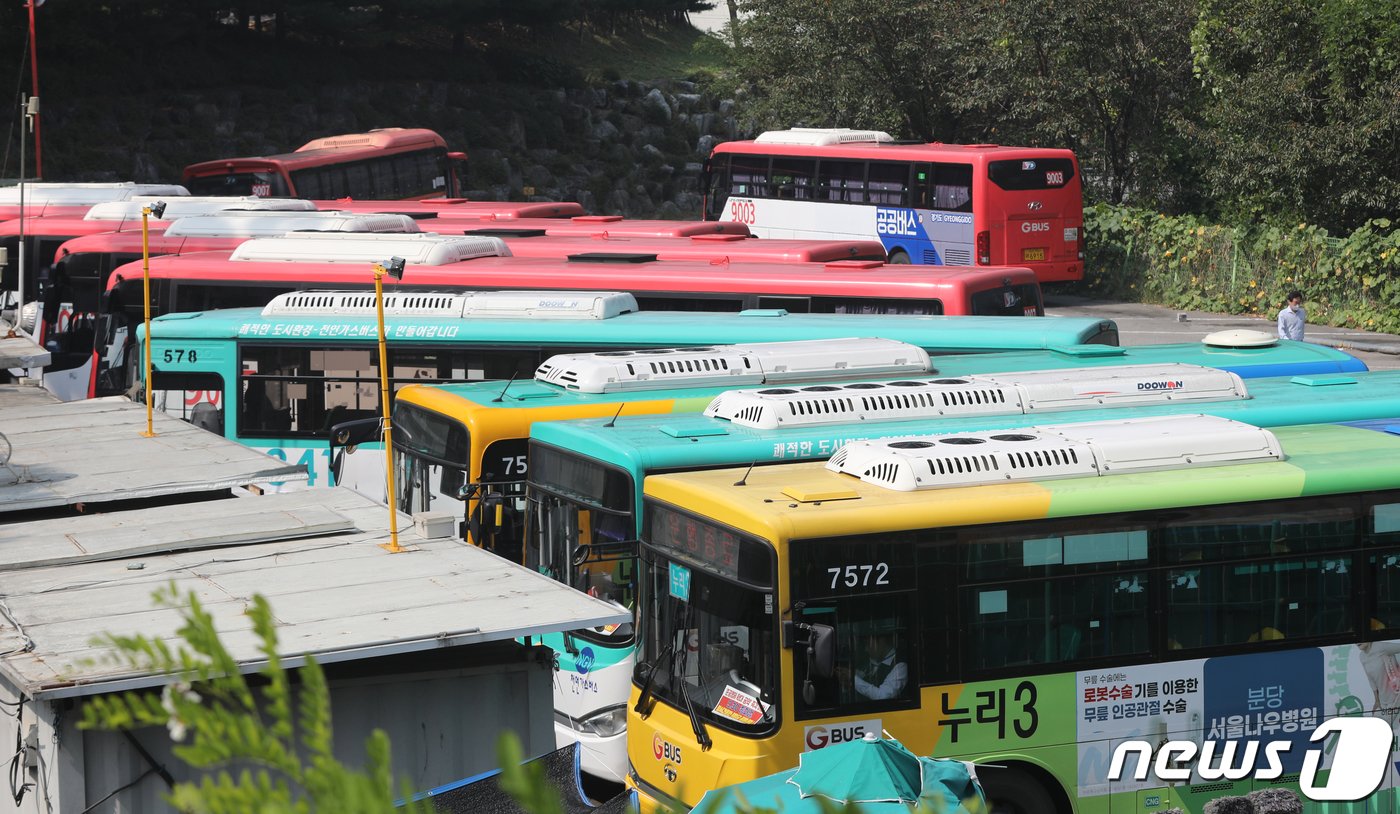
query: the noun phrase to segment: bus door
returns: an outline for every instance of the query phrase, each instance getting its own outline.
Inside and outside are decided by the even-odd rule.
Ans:
[[[514,562],[523,562],[526,512],[526,488],[528,438],[506,438],[491,442],[481,453],[479,481],[468,488],[467,507],[468,541],[492,551]]]

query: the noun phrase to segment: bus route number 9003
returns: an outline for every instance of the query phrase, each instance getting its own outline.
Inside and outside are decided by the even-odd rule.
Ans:
[[[756,217],[755,204],[751,201],[735,199],[730,199],[730,213],[732,221],[750,225],[755,223]]]

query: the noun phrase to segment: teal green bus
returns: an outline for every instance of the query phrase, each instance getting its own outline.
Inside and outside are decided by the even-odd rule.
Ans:
[[[899,381],[838,383],[727,392],[715,398],[702,414],[538,422],[531,427],[527,492],[532,510],[526,561],[557,579],[601,597],[634,607],[635,542],[641,530],[643,479],[655,474],[828,458],[845,443],[858,440],[1029,426],[1049,420],[1066,423],[1193,413],[1226,417],[1259,427],[1369,419],[1400,414],[1400,371],[1242,379],[1235,373],[1192,365],[1157,364],[950,376]],[[620,779],[625,772],[624,707],[631,681],[635,640],[632,627],[616,627],[545,636],[544,642],[558,653],[557,735],[580,742],[589,772]]]
[[[628,779],[648,812],[666,804],[693,805],[706,791],[792,768],[805,751],[885,730],[918,754],[974,760],[994,810],[1023,814],[1203,811],[1208,801],[1264,789],[1294,789],[1314,812],[1393,812],[1400,803],[1392,738],[1364,751],[1349,741],[1356,729],[1392,731],[1400,715],[1400,690],[1391,680],[1400,659],[1400,419],[1259,428],[1216,416],[1180,415],[1067,424],[1045,423],[851,442],[826,461],[673,473],[646,477],[638,586],[640,639],[627,712]],[[1329,778],[1375,778],[1362,800],[1325,802]],[[1345,727],[1346,736],[1314,742],[1310,738]]]
[[[538,367],[554,355],[594,351],[878,336],[907,343],[926,353],[955,354],[1054,347],[1119,341],[1113,321],[1087,318],[1043,319],[871,315],[793,314],[775,308],[734,313],[639,311],[634,295],[621,293],[510,291],[440,293],[400,291],[384,295],[392,390],[411,385],[525,379],[511,385],[511,395],[523,392]],[[356,419],[373,421],[380,413],[376,317],[372,292],[305,292],[278,295],[264,308],[236,308],[163,315],[152,322],[153,394],[163,409],[280,458],[307,466],[312,486],[331,484],[330,428]],[[345,457],[346,484],[382,497],[384,472],[369,443],[365,454]],[[140,354],[130,354],[135,382]]]

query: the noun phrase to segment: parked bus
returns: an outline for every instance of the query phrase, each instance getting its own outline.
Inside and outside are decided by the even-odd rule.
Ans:
[[[183,169],[183,183],[195,195],[252,195],[262,197],[288,197],[327,200],[342,198],[382,200],[459,197],[466,164],[466,153],[450,152],[441,136],[428,129],[382,128],[363,133],[318,138],[289,153],[266,156],[221,159],[192,164]]]
[[[1003,146],[899,143],[883,132],[842,129],[798,128],[765,132],[754,140],[718,143],[706,165],[704,219],[743,223],[758,237],[880,239],[893,262],[962,265],[1023,265],[1032,268],[1043,283],[1082,279],[1084,262],[1082,184],[1076,158],[1070,150]]]
[[[1038,286],[1028,269],[912,269],[862,261],[840,261],[822,265],[739,263],[716,265],[702,261],[657,262],[628,255],[601,254],[565,261],[513,257],[501,239],[430,235],[311,235],[248,241],[229,254],[203,253],[153,259],[150,264],[155,314],[267,304],[275,295],[297,290],[371,287],[368,265],[394,255],[408,259],[409,272],[390,289],[424,291],[525,289],[574,290],[626,289],[636,294],[643,309],[736,311],[756,308],[791,312],[1016,315],[1043,314]],[[125,373],[131,325],[142,318],[142,270],[133,264],[112,273],[96,339],[94,393],[123,392],[131,380]],[[1095,320],[1068,322],[1056,319],[1053,326],[1026,326],[1049,344],[1118,343],[1114,323]],[[1033,347],[1018,337],[1010,347]]]
[[[0,187],[0,220],[9,220],[17,217],[80,216],[95,204],[111,201],[125,201],[137,196],[157,196],[163,198],[190,195],[187,189],[177,185],[151,184],[137,184],[133,182],[88,183],[29,182],[23,185],[23,206],[21,211],[21,190],[19,185]]]
[[[520,543],[520,526],[525,520],[523,497],[529,470],[528,437],[534,422],[659,413],[696,413],[709,405],[704,395],[726,389],[725,378],[703,373],[734,364],[727,348],[674,349],[664,357],[676,369],[653,372],[635,363],[660,355],[611,353],[563,356],[548,360],[536,373],[535,380],[511,383],[507,399],[491,384],[467,384],[405,389],[396,405],[395,425],[402,419],[422,427],[450,428],[465,441],[448,456],[441,451],[399,449],[406,486],[399,506],[406,512],[440,511],[453,491],[434,485],[461,481],[478,489],[477,500],[452,511],[485,530],[472,539],[490,544],[496,518],[481,514],[485,506],[511,521],[503,535],[513,556]],[[923,339],[889,333],[897,327],[916,323],[885,316],[867,332],[848,333],[906,339],[937,355],[933,361],[939,376],[981,370],[1034,370],[1076,364],[1088,367],[1115,363],[1116,355],[1096,355],[1088,346],[1082,362],[1059,361],[1076,358],[1073,348],[1051,352],[994,353],[1017,341],[1035,342],[1034,336],[1019,335],[1031,325],[1059,321],[963,317],[948,325],[943,335],[925,334]],[[1360,361],[1334,349],[1299,343],[1280,343],[1275,346],[1249,349],[1249,355],[1233,357],[1240,371],[1286,371],[1294,363],[1300,372],[1365,370]],[[1129,347],[1134,359],[1150,360],[1199,359],[1212,355],[1189,347],[1166,352]],[[827,379],[848,379],[858,375],[855,363],[841,358],[842,347],[836,344],[827,355],[833,370]],[[799,339],[776,322],[770,338]]]
[[[1035,327],[1065,328],[1050,338],[1074,341],[1075,321],[1081,334],[1106,330],[1098,320],[1039,320],[778,314],[768,311],[735,314],[637,311],[632,295],[577,292],[386,293],[392,373],[396,385],[458,382],[441,388],[406,389],[435,404],[489,406],[511,378],[504,401],[523,428],[510,443],[523,457],[531,419],[582,408],[581,417],[618,409],[629,394],[580,394],[556,382],[529,379],[550,359],[568,360],[574,352],[601,350],[625,355],[634,350],[644,358],[679,358],[680,353],[653,349],[677,345],[699,346],[715,341],[759,343],[881,335],[884,339],[854,341],[847,352],[910,359],[897,368],[910,373],[928,370],[928,352],[966,352],[1044,343],[1047,335]],[[197,404],[204,424],[217,417],[224,435],[315,466],[312,483],[327,483],[329,428],[345,422],[379,415],[374,295],[363,292],[307,292],[279,296],[263,309],[238,309],[172,314],[152,321],[156,401],[164,398],[167,411],[192,420]],[[633,385],[676,411],[699,411],[734,378],[711,382],[700,389],[672,382],[689,376],[645,374],[667,382],[661,396],[651,392],[650,378]],[[354,458],[380,470],[354,483],[368,491],[382,489],[382,455],[363,454]],[[853,374],[865,357],[835,358],[816,360],[835,370],[807,378]],[[405,504],[426,511],[434,493],[404,487]],[[511,483],[523,492],[524,470]],[[236,404],[232,420],[219,412]],[[473,464],[469,473],[475,483],[481,467]],[[404,444],[412,443],[413,432],[406,429]]]
[[[940,378],[730,391],[715,398],[702,415],[640,416],[536,423],[532,426],[528,455],[526,564],[589,594],[635,609],[635,547],[642,525],[642,484],[648,475],[828,458],[845,443],[867,439],[1016,428],[1051,421],[1065,423],[1188,413],[1218,415],[1260,427],[1370,419],[1400,414],[1400,370],[1335,376],[1290,376],[1242,380],[1237,373],[1177,363],[1080,367],[986,375],[951,374],[939,359]],[[626,625],[543,636],[557,656],[555,731],[560,744],[579,742],[584,771],[620,782],[626,771],[624,711],[633,671],[634,629]],[[1191,346],[1143,346],[1128,350],[1178,349],[1185,358],[1193,357]],[[955,366],[971,367],[984,357],[945,360]]]
[[[566,218],[480,218],[481,223],[459,222],[473,220],[469,218],[444,217],[421,227],[448,234],[459,228],[464,234],[490,236],[499,229],[522,230],[543,230],[548,236],[653,238],[658,237],[677,238],[716,234],[751,236],[748,228],[742,223],[632,219],[608,215],[585,215]]]
[[[550,236],[544,229],[475,229],[472,234],[498,237],[505,241],[513,256],[562,259],[595,253],[614,255],[625,254],[640,258],[653,258],[664,261],[681,260],[702,260],[720,263],[735,261],[783,263],[823,263],[841,260],[860,260],[885,262],[884,248],[877,241],[835,240],[758,240],[734,234],[707,234],[688,237],[622,237],[610,235],[586,236]]]
[[[168,218],[229,208],[311,210],[315,207],[308,201],[260,201],[252,198],[175,196],[170,198],[144,195],[89,205],[81,215],[57,215],[17,218],[0,222],[0,248],[8,250],[8,263],[0,276],[0,290],[16,292],[19,281],[19,244],[22,236],[25,244],[25,302],[33,302],[39,298],[42,280],[47,279],[56,250],[63,242],[76,236],[132,229],[140,231],[142,209],[158,201],[166,202]],[[170,220],[148,219],[148,231],[161,232]]]
[[[388,213],[403,214],[419,219],[433,218],[444,219],[490,220],[541,219],[568,218],[586,215],[584,208],[576,202],[518,202],[478,201],[456,198],[429,199],[409,201],[341,199],[316,202],[320,209],[364,213]]]
[[[137,230],[86,235],[67,240],[58,247],[47,283],[41,291],[41,336],[52,357],[44,372],[44,387],[63,400],[74,400],[94,395],[96,356],[94,348],[102,295],[107,289],[111,273],[120,266],[142,260],[142,234]],[[416,221],[406,215],[364,215],[327,211],[262,211],[250,210],[183,217],[169,222],[164,231],[149,235],[147,249],[151,257],[200,251],[231,250],[250,238],[314,231],[334,232],[417,233]],[[257,199],[267,204],[278,201]]]
[[[883,729],[917,753],[989,763],[978,774],[994,811],[1093,813],[1179,809],[1199,814],[1208,800],[1272,786],[1295,787],[1311,735],[1329,717],[1370,712],[1393,721],[1393,699],[1372,676],[1372,651],[1393,659],[1400,616],[1400,445],[1393,418],[1370,422],[1261,428],[1201,415],[1040,426],[859,442],[845,445],[830,461],[647,477],[638,600],[641,637],[628,717],[629,780],[652,811],[658,803],[694,804],[705,791],[792,767],[804,751]],[[1188,761],[1189,780],[1168,782],[1129,762],[1123,780],[1108,779],[1113,752],[1124,739],[1190,742],[1234,749],[1247,740],[1285,741],[1281,778],[1231,780]],[[1350,810],[1389,810],[1395,806],[1395,769],[1385,760],[1384,790]],[[1333,755],[1323,754],[1322,782]]]

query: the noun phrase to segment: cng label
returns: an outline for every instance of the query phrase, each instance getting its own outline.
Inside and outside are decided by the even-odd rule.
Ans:
[[[596,658],[594,651],[589,647],[585,646],[581,650],[579,655],[576,660],[576,669],[581,674],[586,674],[591,670]]]
[[[882,730],[882,719],[870,719],[869,720],[851,721],[834,724],[807,726],[804,731],[804,751],[811,751],[833,744],[845,743],[859,740],[867,733],[881,734]]]

